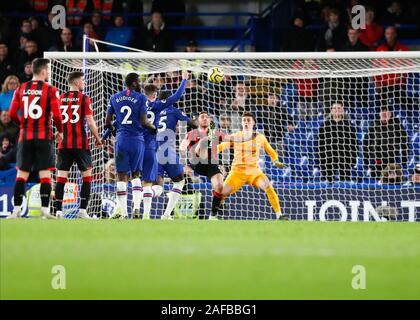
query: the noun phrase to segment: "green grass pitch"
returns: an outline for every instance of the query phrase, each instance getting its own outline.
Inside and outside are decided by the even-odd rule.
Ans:
[[[34,218],[17,221],[0,221],[0,299],[7,299],[258,299],[377,299],[420,299],[420,223],[373,223],[242,221],[88,221],[76,220],[42,221]],[[66,290],[54,290],[51,285],[54,275],[51,271],[54,265],[61,265],[65,268]],[[366,271],[366,289],[353,290],[352,285],[354,265],[363,265]]]

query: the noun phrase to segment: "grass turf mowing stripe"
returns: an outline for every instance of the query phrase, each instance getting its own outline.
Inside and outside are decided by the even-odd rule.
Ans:
[[[36,219],[24,219],[17,221],[0,220],[0,298],[74,299],[291,299],[295,298],[312,299],[371,299],[375,298],[396,299],[420,299],[420,223],[342,223],[258,221],[96,221],[74,220],[44,221]],[[66,290],[53,290],[51,284],[52,277],[51,270],[54,265],[63,265],[66,271]],[[354,265],[363,265],[366,269],[366,290],[354,290],[351,285],[353,276],[352,269]]]

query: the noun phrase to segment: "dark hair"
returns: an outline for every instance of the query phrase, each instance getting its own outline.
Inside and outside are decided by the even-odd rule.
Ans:
[[[139,77],[140,76],[136,73],[129,73],[125,78],[125,83],[127,87],[131,87],[133,83],[138,81]]]
[[[32,16],[28,18],[28,22],[29,20],[30,22],[33,21],[38,21],[36,22],[40,23],[40,19],[39,18],[35,16]]]
[[[125,23],[125,20],[123,14],[119,13],[118,13],[114,15],[113,18],[114,23],[116,19],[119,18],[121,18]]]
[[[209,115],[207,111],[202,111],[200,112],[199,112],[197,117],[198,117],[203,114]]]
[[[380,112],[387,112],[392,110],[386,105],[384,105],[380,107]]]
[[[339,9],[337,8],[332,8],[330,11],[330,15],[331,13],[336,15],[340,17],[341,13]]]
[[[186,46],[196,46],[197,48],[198,45],[196,41],[197,40],[189,40],[189,41]]]
[[[30,20],[29,19],[25,19],[21,22],[21,26],[23,26],[23,24],[27,23],[31,24]]]
[[[74,71],[76,72],[71,72],[68,77],[68,82],[71,83],[75,80],[84,76],[84,73],[79,71]]]
[[[70,31],[70,32],[73,37],[73,32],[71,28],[66,27],[66,28],[61,29],[60,34],[60,35],[63,34],[64,30],[66,30],[66,29]]]
[[[254,121],[255,123],[256,121],[254,114],[250,112],[245,112],[242,114],[242,118],[247,117],[252,117],[252,118]]]
[[[148,96],[158,91],[157,85],[156,87],[154,84],[148,84],[144,86],[144,91],[146,96]]]
[[[229,120],[231,123],[231,119],[229,115],[227,114],[222,114],[219,116],[219,120],[224,119]]]
[[[33,60],[32,64],[33,74],[37,75],[38,74],[44,69],[48,69],[48,65],[50,62],[50,60],[45,58],[37,58]]]
[[[171,96],[171,93],[170,92],[166,90],[167,91],[161,91],[159,94],[159,100],[163,100],[166,99]]]

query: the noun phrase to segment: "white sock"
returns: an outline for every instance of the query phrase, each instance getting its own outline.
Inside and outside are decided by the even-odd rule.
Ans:
[[[133,204],[133,209],[138,209],[140,208],[140,204],[143,199],[143,190],[140,178],[136,178],[131,181],[132,186]]]
[[[152,196],[157,197],[158,197],[162,195],[163,191],[163,187],[159,185],[153,185],[152,188],[154,195]]]
[[[281,211],[275,213],[277,219],[279,219],[282,215]]]
[[[118,181],[117,184],[117,204],[122,211],[122,215],[126,216],[127,214],[127,184],[126,182]]]
[[[143,188],[143,215],[150,216],[151,208],[152,203],[153,191],[151,186],[147,186]]]
[[[49,207],[41,207],[41,212],[43,216],[48,215],[50,215]]]
[[[85,209],[81,209],[80,208],[79,213],[84,215],[87,214],[87,210]]]
[[[181,195],[185,182],[183,179],[182,181],[174,183],[172,189],[169,193],[168,196],[169,200],[166,209],[164,213],[165,216],[170,216],[178,201]]]

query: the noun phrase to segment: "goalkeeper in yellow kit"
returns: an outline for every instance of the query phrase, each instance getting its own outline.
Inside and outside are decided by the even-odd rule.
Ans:
[[[245,184],[264,190],[271,205],[276,215],[277,219],[287,219],[287,216],[282,216],[279,200],[277,194],[268,178],[258,164],[261,149],[263,148],[277,167],[282,168],[286,166],[278,160],[278,155],[268,142],[265,136],[254,131],[255,120],[252,113],[244,113],[242,116],[242,124],[243,130],[235,133],[231,136],[239,138],[229,142],[224,142],[218,145],[218,152],[220,153],[224,150],[231,148],[234,150],[234,157],[231,170],[229,174],[224,182],[221,196],[226,197],[238,191]]]

